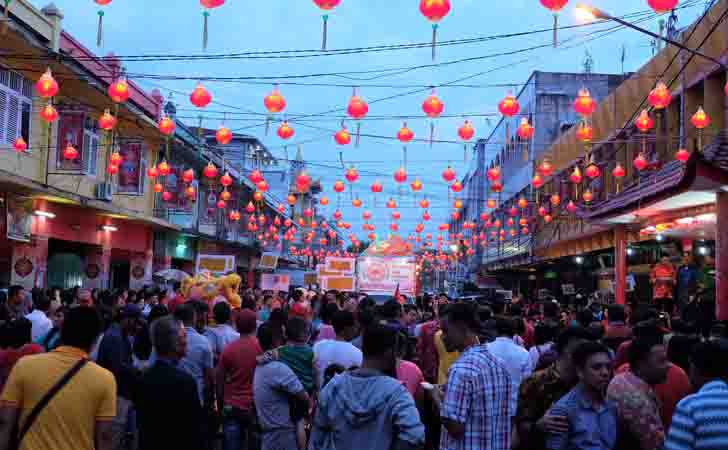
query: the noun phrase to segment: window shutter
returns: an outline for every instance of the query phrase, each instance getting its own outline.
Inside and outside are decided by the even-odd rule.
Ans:
[[[90,176],[96,176],[97,172],[98,140],[99,141],[97,136],[88,132],[84,132],[83,143],[83,157],[82,164],[83,162],[84,173]]]
[[[7,106],[8,96],[6,92],[0,88],[0,143],[5,142],[5,137],[7,134]]]
[[[142,156],[140,163],[139,169],[138,188],[138,192],[140,195],[145,193],[146,178],[147,164],[146,157]]]
[[[11,95],[9,98],[7,116],[7,132],[5,139],[7,143],[13,143],[19,134],[20,128],[20,102],[18,96]]]

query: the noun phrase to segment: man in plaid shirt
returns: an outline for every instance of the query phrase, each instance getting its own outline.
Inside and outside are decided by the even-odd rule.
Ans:
[[[489,353],[485,345],[480,345],[478,337],[480,326],[475,305],[461,303],[452,306],[447,315],[441,322],[444,341],[448,351],[458,350],[462,354],[449,370],[447,384],[440,410],[443,427],[439,450],[509,450],[511,446],[511,419],[516,413],[510,400],[512,385],[508,369],[495,357]]]

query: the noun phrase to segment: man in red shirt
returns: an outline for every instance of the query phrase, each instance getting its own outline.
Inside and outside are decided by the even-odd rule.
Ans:
[[[251,420],[253,397],[253,378],[257,363],[256,358],[263,353],[256,336],[256,313],[249,309],[243,309],[238,313],[237,322],[240,338],[225,347],[220,357],[217,367],[217,393],[218,409],[223,415],[224,449],[235,449],[248,448],[248,439]]]

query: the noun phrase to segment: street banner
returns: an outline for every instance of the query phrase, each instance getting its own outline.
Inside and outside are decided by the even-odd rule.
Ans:
[[[354,258],[327,257],[325,261],[325,270],[328,272],[335,272],[339,273],[343,275],[354,275],[356,262]]]
[[[203,271],[207,271],[214,275],[223,275],[229,272],[234,272],[236,268],[234,255],[209,255],[201,254],[197,256],[195,272],[198,274]]]
[[[275,270],[278,264],[279,254],[267,252],[262,254],[258,266],[259,269],[264,270]]]
[[[356,285],[356,280],[354,276],[339,276],[337,277],[331,276],[321,279],[321,287],[324,291],[331,290],[336,290],[342,292],[354,292]]]
[[[399,290],[401,294],[411,296],[415,295],[416,285],[416,281],[415,277],[416,267],[414,260],[410,257],[364,257],[358,259],[358,272],[357,283],[359,291],[366,293],[374,293],[393,294],[399,284]]]
[[[274,291],[281,291],[288,292],[290,285],[290,275],[286,274],[267,273],[263,273],[261,276],[261,289],[265,291],[265,290]]]
[[[315,272],[306,272],[304,276],[304,286],[308,286],[318,284],[318,274]]]

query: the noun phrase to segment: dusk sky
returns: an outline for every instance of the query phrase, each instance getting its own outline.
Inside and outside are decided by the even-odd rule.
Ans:
[[[401,165],[402,147],[394,138],[405,116],[417,138],[429,138],[429,124],[420,108],[429,91],[426,86],[458,83],[436,89],[445,106],[444,115],[457,117],[437,119],[435,137],[452,143],[414,143],[408,146],[408,180],[400,206],[402,235],[409,234],[422,215],[409,193],[409,182],[419,177],[430,200],[433,219],[426,228],[432,233],[451,211],[440,174],[451,161],[459,178],[466,172],[462,144],[457,144],[457,128],[471,115],[477,138],[486,138],[497,121],[497,102],[510,90],[516,92],[534,70],[580,72],[587,49],[593,55],[595,73],[620,73],[622,46],[626,48],[625,72],[637,70],[652,54],[649,37],[630,30],[603,33],[615,24],[599,24],[560,31],[559,37],[564,43],[556,50],[550,47],[552,16],[537,0],[452,0],[452,11],[440,24],[438,40],[447,41],[537,31],[541,32],[437,48],[437,61],[441,66],[376,72],[387,69],[408,69],[432,64],[430,47],[333,56],[321,54],[321,12],[311,0],[229,1],[211,12],[208,55],[261,51],[312,50],[315,56],[294,58],[292,53],[283,57],[256,59],[227,57],[200,61],[124,61],[130,78],[148,90],[159,88],[166,97],[171,90],[184,93],[174,95],[179,117],[193,125],[198,115],[187,98],[198,77],[258,77],[236,82],[204,81],[215,102],[203,111],[206,126],[217,128],[227,112],[227,125],[234,130],[259,137],[277,157],[286,157],[281,141],[275,134],[275,127],[265,136],[263,98],[277,81],[287,102],[286,112],[296,133],[288,143],[288,154],[292,159],[300,142],[313,179],[320,178],[331,202],[326,211],[329,218],[336,208],[336,196],[331,188],[335,180],[345,178],[338,158],[341,150],[346,166],[355,165],[362,175],[355,187],[365,205],[359,211],[351,207],[348,194],[342,198],[344,216],[361,239],[367,234],[361,230],[361,213],[367,208],[373,212],[378,233],[386,233],[390,212],[383,207],[388,196],[398,197],[392,174]],[[98,6],[91,0],[54,0],[64,14],[64,28],[91,49],[103,55],[111,51],[118,55],[201,55],[202,11],[197,0],[116,0],[105,8],[104,49],[97,49],[95,43]],[[432,25],[419,13],[417,0],[343,0],[329,18],[329,50],[430,42]],[[332,136],[338,130],[354,85],[369,104],[369,120],[362,121],[362,133],[393,138],[362,137],[360,146],[338,147]],[[592,4],[617,16],[648,12],[647,0],[592,0]],[[703,12],[705,1],[680,0],[679,27],[689,24]],[[370,184],[377,178],[386,186],[375,210],[371,203]],[[576,25],[573,0],[561,14],[561,25]],[[651,18],[640,25],[656,31],[658,19]],[[347,75],[296,77],[343,72]],[[347,119],[347,128],[353,133],[357,125]],[[47,1],[31,0],[40,9]],[[296,115],[320,115],[297,120]],[[175,77],[188,77],[184,80],[169,80]],[[147,79],[154,74],[163,79]],[[489,121],[482,114],[493,114]],[[445,64],[468,58],[472,60]]]

